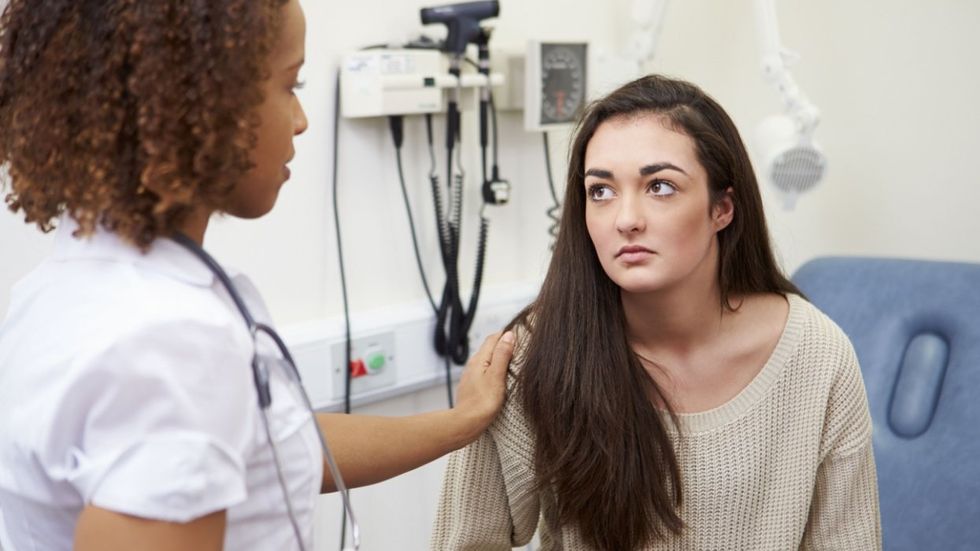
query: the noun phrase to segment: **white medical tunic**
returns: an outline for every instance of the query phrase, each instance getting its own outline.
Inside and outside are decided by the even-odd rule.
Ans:
[[[184,522],[226,508],[225,550],[285,550],[298,548],[259,413],[250,365],[255,347],[243,320],[219,282],[200,260],[171,240],[158,239],[146,255],[105,230],[86,240],[70,236],[76,226],[66,218],[59,229],[53,254],[13,288],[9,312],[0,329],[0,547],[6,551],[70,550],[79,513],[87,505],[151,519]],[[280,365],[272,369],[270,423],[295,513],[308,549],[312,547],[312,516],[321,481],[323,463],[315,426]],[[268,312],[253,286],[240,274],[232,278],[256,319],[268,322]],[[258,347],[262,357],[279,357],[269,343],[260,340]]]

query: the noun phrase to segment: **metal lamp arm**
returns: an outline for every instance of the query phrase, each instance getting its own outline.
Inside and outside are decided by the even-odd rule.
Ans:
[[[667,0],[633,0],[631,8],[631,18],[634,24],[634,29],[628,40],[624,53],[625,57],[633,61],[640,67],[646,62],[654,58],[661,33]]]
[[[803,133],[810,135],[819,122],[821,112],[806,97],[789,71],[788,66],[796,61],[799,57],[796,53],[783,47],[780,40],[774,0],[755,0],[754,5],[759,31],[763,75],[778,91],[788,114],[796,121]]]

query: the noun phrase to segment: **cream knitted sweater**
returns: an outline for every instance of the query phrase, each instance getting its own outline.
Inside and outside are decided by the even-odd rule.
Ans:
[[[682,478],[684,501],[679,513],[687,526],[682,534],[647,546],[645,550],[716,551],[821,549],[846,551],[881,550],[877,484],[871,445],[871,422],[860,370],[850,341],[831,320],[799,296],[790,295],[788,321],[771,357],[751,383],[728,403],[706,412],[680,415],[680,433],[671,432]],[[431,543],[432,550],[501,550],[526,544],[538,529],[542,550],[588,550],[576,527],[558,524],[553,495],[533,491],[533,434],[517,400],[509,398],[502,412],[483,437],[450,456]]]

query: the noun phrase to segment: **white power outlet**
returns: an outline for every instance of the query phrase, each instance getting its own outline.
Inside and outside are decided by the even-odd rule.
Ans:
[[[372,354],[381,354],[386,362],[375,373],[352,379],[352,405],[357,406],[443,384],[445,376],[443,359],[437,355],[432,345],[435,321],[426,301],[413,303],[354,314],[351,320],[352,338],[352,358],[367,362]],[[289,345],[315,408],[323,410],[339,410],[343,404],[345,380],[344,337],[344,319],[330,318],[283,328],[281,332]],[[520,310],[537,296],[540,284],[534,281],[485,288],[470,334],[471,353],[475,353],[487,335],[500,331]]]
[[[352,370],[351,391],[352,396],[396,384],[397,376],[397,358],[394,332],[389,331],[361,337],[351,340],[351,364],[348,368]],[[333,381],[333,399],[342,399],[345,393],[346,376],[344,367],[346,363],[345,342],[334,343],[331,350]]]

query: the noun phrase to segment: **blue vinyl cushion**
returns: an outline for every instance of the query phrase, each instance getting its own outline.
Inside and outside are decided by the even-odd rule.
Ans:
[[[874,427],[873,443],[878,473],[884,546],[887,551],[980,550],[980,264],[890,259],[827,257],[815,259],[802,266],[792,278],[810,300],[842,328],[854,344],[866,385]]]
[[[949,354],[949,346],[943,338],[931,333],[924,333],[915,336],[910,340],[903,357],[896,381],[893,395],[889,409],[888,424],[895,433],[906,438],[915,438],[924,433],[930,425],[936,410],[944,381]]]

